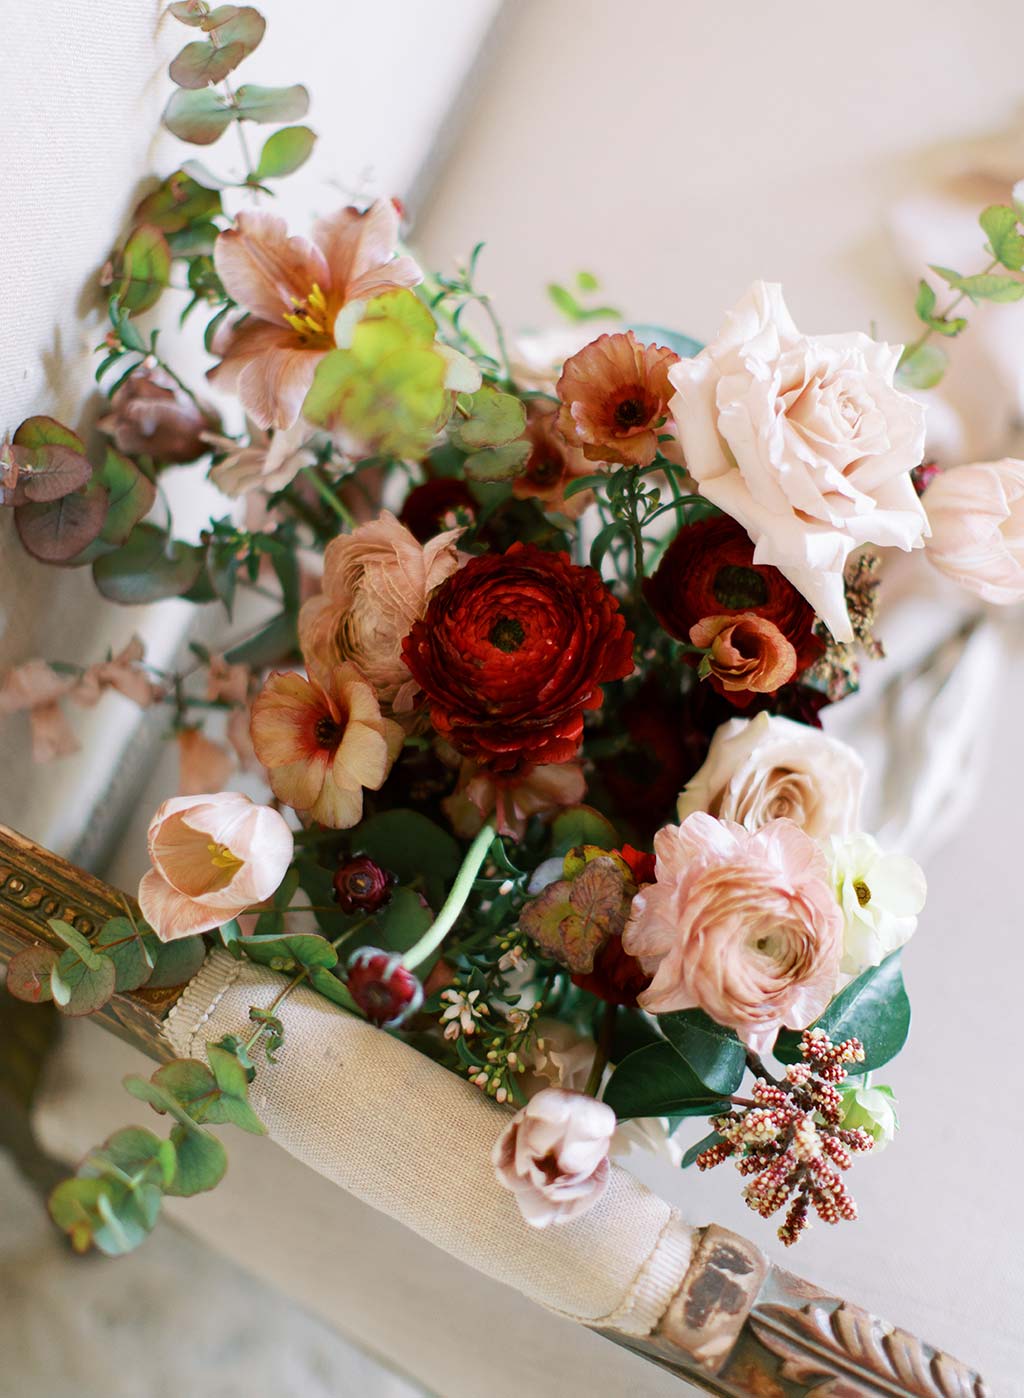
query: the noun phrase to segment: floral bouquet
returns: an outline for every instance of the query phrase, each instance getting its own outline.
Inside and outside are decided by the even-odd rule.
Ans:
[[[117,992],[188,980],[212,943],[284,974],[272,1005],[252,1010],[252,1029],[125,1085],[174,1124],[167,1139],[137,1126],[115,1134],[52,1194],[51,1213],[77,1246],[124,1253],[152,1229],[163,1197],[212,1189],[226,1168],[215,1124],[262,1132],[247,1089],[289,1051],[287,999],[299,984],[408,1043],[508,1108],[492,1166],[531,1226],[559,1225],[593,1207],[608,1182],[610,1155],[640,1141],[702,1171],[732,1161],[749,1205],[793,1244],[814,1216],[829,1224],[857,1216],[844,1176],[854,1157],[891,1141],[898,1121],[891,1091],[873,1078],[903,1046],[911,1016],[898,959],[926,900],[921,869],[861,830],[862,761],[821,727],[823,711],[856,689],[859,664],[882,653],[873,631],[882,549],[927,547],[934,564],[991,602],[1024,596],[1024,463],[1008,461],[936,471],[925,463],[925,411],[915,395],[942,376],[940,340],[964,329],[961,302],[1024,296],[1021,209],[997,205],[981,215],[991,265],[972,276],[936,268],[954,294],[945,309],[922,281],[919,339],[903,350],[856,332],[815,338],[796,328],[777,285],[753,285],[708,346],[593,304],[594,277],[550,289],[569,326],[561,335],[512,341],[477,282],[480,247],[454,275],[426,274],[402,245],[398,201],[337,209],[297,235],[271,210],[276,182],[301,165],[313,147],[305,88],[233,87],[230,76],[264,34],[256,9],[186,0],[169,9],[193,33],[173,63],[165,124],[182,141],[210,146],[231,126],[242,141],[243,173],[219,176],[191,158],[151,188],[103,273],[111,320],[96,376],[108,401],[89,442],[48,416],[26,420],[0,450],[2,492],[26,551],[41,562],[89,570],[100,596],[123,606],[177,597],[226,615],[261,609],[255,624],[171,673],[150,668],[139,643],[85,668],[33,659],[5,677],[0,712],[28,711],[37,756],[53,759],[75,746],[63,704],[93,704],[108,687],[167,712],[181,759],[181,789],[154,814],[138,901],[88,939],[63,921],[51,924],[64,949],[34,946],[11,962],[8,989],[73,1015],[95,1013]],[[146,313],[184,292],[183,322],[204,318],[214,405],[167,362]],[[223,492],[224,508],[195,541],[178,538],[161,479],[165,467],[190,462]],[[277,124],[254,158],[246,132]],[[689,1117],[704,1122],[687,1150],[677,1142]],[[236,772],[253,795],[226,788]]]

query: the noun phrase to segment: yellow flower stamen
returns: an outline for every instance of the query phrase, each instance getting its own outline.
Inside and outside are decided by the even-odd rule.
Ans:
[[[313,283],[308,296],[304,299],[291,297],[296,309],[295,313],[286,313],[283,317],[284,321],[306,341],[325,340],[333,343],[333,332],[329,322],[329,309],[326,296],[317,283]]]
[[[244,861],[237,857],[227,846],[210,841],[207,846],[213,866],[219,869],[234,871],[243,865]]]

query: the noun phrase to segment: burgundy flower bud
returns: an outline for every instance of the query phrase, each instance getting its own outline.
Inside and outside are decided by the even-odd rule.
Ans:
[[[333,877],[334,895],[342,911],[348,914],[359,912],[374,913],[390,901],[392,876],[368,856],[359,856],[348,860],[340,865]]]
[[[924,462],[911,470],[910,475],[911,481],[918,496],[922,496],[927,488],[937,476],[941,474],[941,469],[936,462]]]
[[[162,369],[142,367],[131,374],[116,391],[111,400],[111,410],[98,424],[102,431],[112,438],[118,450],[131,456],[148,455],[159,464],[182,464],[192,462],[211,449],[203,435],[219,429],[220,421],[212,410],[203,411]]]
[[[417,977],[403,966],[401,956],[371,947],[364,947],[353,953],[348,965],[347,987],[356,1003],[371,1023],[384,1028],[394,1027],[418,1009],[423,1000],[423,988]]]

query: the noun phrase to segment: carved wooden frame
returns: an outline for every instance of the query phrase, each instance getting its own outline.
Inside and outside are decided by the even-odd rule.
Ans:
[[[854,1305],[772,1265],[752,1242],[713,1224],[697,1233],[690,1268],[655,1332],[644,1340],[606,1328],[603,1335],[719,1398],[994,1398],[984,1380],[969,1367]],[[6,827],[0,825],[0,964],[33,942],[59,945],[46,921],[59,916],[89,937],[103,921],[137,907],[131,898]],[[96,1019],[154,1059],[171,1056],[159,1029],[185,988],[181,987],[116,995]]]

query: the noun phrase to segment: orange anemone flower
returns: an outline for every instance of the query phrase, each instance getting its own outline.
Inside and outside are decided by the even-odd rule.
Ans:
[[[267,770],[269,783],[277,798],[311,820],[336,829],[351,828],[362,818],[363,789],[380,789],[402,747],[404,732],[400,725],[382,716],[375,692],[352,663],[346,663],[331,669],[314,669],[308,678],[293,672],[272,672],[253,705],[251,731],[255,754]]]
[[[224,328],[213,345],[222,362],[208,373],[212,382],[237,394],[253,421],[261,428],[288,428],[297,420],[320,358],[335,347],[334,325],[340,310],[350,302],[368,299],[394,288],[415,286],[421,279],[420,269],[410,257],[394,257],[400,218],[391,201],[379,200],[364,213],[350,206],[314,223],[313,241],[289,235],[283,219],[266,212],[240,212],[233,227],[219,234],[213,259],[226,291],[248,315]]]

